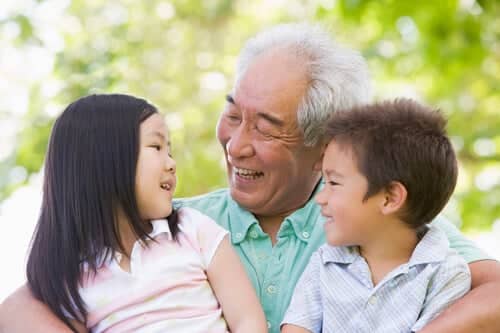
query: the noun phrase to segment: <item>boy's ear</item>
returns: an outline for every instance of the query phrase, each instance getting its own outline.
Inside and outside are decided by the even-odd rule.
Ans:
[[[380,206],[381,212],[385,215],[387,215],[395,213],[401,209],[405,203],[408,195],[407,191],[404,185],[397,181],[393,181],[388,185],[384,191],[384,197],[382,201]]]

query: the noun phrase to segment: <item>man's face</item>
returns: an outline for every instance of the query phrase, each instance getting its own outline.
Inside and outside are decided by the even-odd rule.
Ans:
[[[219,120],[217,128],[217,136],[224,150],[227,166],[231,195],[238,203],[256,215],[263,216],[287,215],[303,205],[309,197],[319,177],[319,170],[315,171],[315,164],[320,159],[321,151],[319,147],[310,148],[303,145],[303,139],[297,123],[297,109],[307,89],[307,76],[303,66],[297,58],[290,56],[283,50],[268,51],[254,60],[236,87],[233,95],[228,95],[228,102]]]

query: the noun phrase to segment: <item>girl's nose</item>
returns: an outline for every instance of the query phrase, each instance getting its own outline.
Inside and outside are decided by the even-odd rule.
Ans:
[[[176,163],[174,159],[172,157],[168,156],[167,155],[166,168],[169,172],[175,173],[176,171]]]

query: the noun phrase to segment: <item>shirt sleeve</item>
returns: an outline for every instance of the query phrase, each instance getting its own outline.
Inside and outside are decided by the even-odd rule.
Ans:
[[[296,285],[290,304],[282,322],[281,326],[285,324],[291,324],[302,327],[314,333],[322,331],[322,319],[323,313],[322,300],[320,290],[320,267],[322,263],[319,252],[317,250],[311,257],[310,261]]]
[[[218,225],[214,220],[200,212],[191,208],[185,208],[189,213],[193,222],[196,227],[196,235],[199,247],[205,268],[208,268],[216,251],[224,236],[228,234],[228,231]]]
[[[420,330],[437,316],[451,304],[466,294],[470,290],[471,282],[471,275],[467,263],[457,254],[453,253],[447,257],[445,262],[442,263],[429,283],[427,294],[419,318],[412,328],[412,332],[416,332]]]
[[[460,232],[455,225],[454,225],[446,218],[440,214],[434,220],[432,224],[436,226],[446,234],[450,244],[450,247],[454,249],[469,263],[482,260],[493,259],[480,249],[470,240],[465,237]]]

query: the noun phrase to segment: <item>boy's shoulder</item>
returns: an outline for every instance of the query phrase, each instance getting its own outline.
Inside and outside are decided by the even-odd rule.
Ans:
[[[462,258],[456,250],[450,247],[450,243],[446,234],[440,227],[430,224],[427,231],[417,245],[410,260],[410,264],[429,263],[434,263],[439,265],[443,265],[452,262],[462,263],[467,265],[466,261]]]

